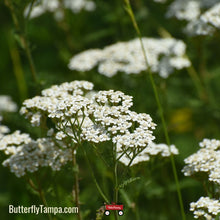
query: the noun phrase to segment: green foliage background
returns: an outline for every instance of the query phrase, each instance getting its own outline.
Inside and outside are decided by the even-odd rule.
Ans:
[[[9,9],[5,6],[4,1],[0,1],[0,94],[10,95],[20,108],[23,100],[39,94],[42,89],[54,84],[76,80],[87,80],[93,82],[96,90],[120,90],[134,97],[134,111],[149,113],[158,125],[155,134],[157,143],[164,143],[165,139],[157,107],[147,72],[136,75],[128,75],[120,73],[112,78],[107,78],[97,73],[96,69],[86,72],[70,71],[67,66],[69,60],[73,55],[90,48],[100,48],[117,42],[133,39],[136,35],[129,18],[123,7],[123,1],[117,0],[108,1],[96,0],[97,9],[93,12],[83,11],[76,15],[66,9],[64,21],[59,23],[55,21],[52,14],[46,13],[38,18],[26,21],[22,17],[24,7],[29,1],[15,1],[20,25],[20,31],[15,27]],[[181,30],[185,23],[172,19],[165,19],[167,4],[158,4],[148,0],[133,0],[132,5],[143,36],[150,37],[161,37],[161,28],[165,29],[174,37],[183,40],[187,45],[187,52],[204,86],[203,98],[199,97],[195,86],[186,69],[170,75],[168,79],[162,79],[156,73],[154,76],[162,104],[172,143],[178,147],[180,154],[175,158],[177,166],[187,219],[192,219],[193,215],[189,211],[189,203],[196,200],[205,193],[201,183],[188,177],[184,177],[181,171],[184,165],[183,159],[198,150],[198,143],[204,138],[220,138],[219,126],[220,122],[219,99],[220,95],[219,32],[212,36],[190,38],[183,34]],[[161,220],[172,220],[180,219],[180,212],[172,170],[169,159],[154,158],[151,162],[135,166],[131,170],[132,176],[141,178],[126,186],[121,192],[119,200],[125,205],[125,214],[120,220],[138,219]],[[28,185],[24,179],[15,177],[8,169],[0,166],[0,207],[1,219],[47,219],[46,215],[24,215],[8,214],[8,204],[28,206],[42,204],[38,197]],[[74,206],[71,194],[73,182],[72,168],[66,166],[63,171],[54,173],[46,169],[37,173],[40,179],[50,206]],[[91,179],[90,172],[81,151],[79,155],[80,173],[80,197],[84,219],[95,219],[96,212],[104,203]],[[90,156],[90,160],[96,172],[97,177],[108,196],[112,199],[112,181],[111,168],[105,168],[102,162],[89,146],[85,146]],[[35,139],[39,134],[39,130],[31,127],[27,121],[17,113],[4,113],[4,123],[13,131],[18,129],[24,132],[29,132]],[[38,83],[33,81],[25,53],[22,47],[19,36],[24,29],[31,51],[36,68]],[[57,215],[53,219],[77,219],[75,215]],[[108,146],[104,145],[100,149],[101,155],[108,156]],[[0,162],[6,157],[0,153]],[[103,217],[103,219],[113,219],[113,217]],[[16,79],[16,72],[21,74]],[[123,168],[121,164],[119,173]]]

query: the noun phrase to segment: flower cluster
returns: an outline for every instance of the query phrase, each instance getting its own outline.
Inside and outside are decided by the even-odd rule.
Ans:
[[[34,140],[30,138],[29,134],[21,134],[20,131],[16,131],[9,135],[5,135],[0,141],[0,150],[4,151],[5,155],[10,155],[10,157],[3,162],[3,165],[10,168],[11,172],[12,172],[18,177],[24,176],[28,172],[33,172],[37,171],[40,167],[44,167],[48,166],[52,168],[52,170],[60,170],[61,166],[65,165],[69,161],[72,159],[72,151],[63,144],[59,143],[59,147],[55,145],[55,144],[51,138],[41,138]]]
[[[1,114],[0,117],[0,139],[3,138],[6,133],[9,133],[10,130],[9,129],[7,126],[1,124],[2,118]]]
[[[207,173],[209,181],[213,182],[219,185],[220,185],[220,141],[215,139],[204,139],[200,144],[201,149],[184,160],[186,164],[186,165],[183,169],[184,175],[189,176],[194,175],[201,172],[203,173]]]
[[[111,90],[107,91],[100,91],[91,95],[87,96],[89,91],[93,90],[93,84],[85,81],[75,81],[70,83],[64,83],[59,86],[53,86],[50,88],[42,91],[42,96],[37,96],[24,102],[20,112],[26,115],[33,125],[39,126],[43,117],[41,116],[45,115],[53,121],[55,125],[54,128],[58,131],[55,135],[58,140],[63,140],[64,138],[71,137],[73,142],[78,143],[82,141],[87,141],[97,143],[110,140],[119,145],[123,145],[123,138],[128,142],[126,145],[133,146],[128,140],[133,140],[137,146],[146,144],[154,139],[151,129],[155,129],[155,125],[149,115],[145,114],[139,114],[128,109],[132,106],[132,97],[125,94],[119,91],[115,91]]]
[[[106,140],[111,140],[117,147],[117,152],[122,154],[129,151],[138,150],[145,148],[154,138],[151,131],[155,128],[155,124],[152,121],[150,115],[143,113],[137,113],[128,109],[132,106],[132,97],[125,95],[122,92],[110,90],[108,91],[101,91],[94,95],[93,99],[96,104],[91,106],[90,112],[94,112],[89,116],[94,123],[94,127],[90,130],[88,130],[87,135],[91,135],[91,130],[93,130],[92,134],[94,133],[94,129],[100,131],[101,137],[106,136]],[[93,141],[95,138],[99,139],[100,137],[99,135],[92,137]]]
[[[156,144],[153,142],[152,142],[145,148],[137,155],[136,156],[134,152],[127,152],[121,156],[120,157],[119,161],[126,165],[127,166],[132,166],[141,162],[149,161],[153,156],[157,156],[168,157],[172,155],[177,155],[179,152],[177,148],[173,145],[169,146],[165,144]]]
[[[71,10],[74,13],[79,13],[81,10],[92,11],[96,8],[95,3],[91,0],[61,0],[63,1],[57,0],[38,0],[31,9],[30,18],[34,18],[39,16],[43,14],[48,11],[54,13],[55,18],[59,20],[63,18],[64,15],[63,14],[62,8],[66,8]],[[25,10],[26,17],[30,9],[31,5],[29,5]]]
[[[167,14],[166,13],[167,17],[175,17],[180,20],[184,20],[188,21],[188,23],[185,29],[185,32],[189,35],[206,35],[210,34],[214,32],[215,28],[219,28],[219,4],[219,0],[184,0],[186,1],[179,0],[175,0],[169,7]]]
[[[211,199],[208,197],[202,197],[196,202],[192,202],[190,205],[190,211],[193,211],[194,215],[194,218],[199,218],[204,217],[208,220],[214,220],[217,215],[220,214],[220,202],[219,200]]]
[[[58,132],[54,134],[59,141],[71,135],[73,141],[76,143],[79,139],[79,133],[81,133],[82,119],[84,120],[87,115],[87,107],[92,103],[89,99],[84,96],[93,88],[93,84],[86,81],[75,81],[68,83],[64,83],[58,86],[56,85],[42,91],[42,96],[37,96],[31,99],[25,100],[21,109],[20,113],[25,115],[29,119],[33,126],[38,126],[45,122],[43,120],[44,118],[53,120],[53,126],[48,129],[57,129]]]
[[[70,61],[68,66],[72,70],[83,71],[87,71],[93,68],[98,65],[98,72],[109,77],[113,76],[118,72],[124,72],[128,74],[137,74],[142,71],[146,70],[150,67],[153,72],[158,72],[161,77],[165,78],[169,76],[175,69],[179,70],[180,69],[190,66],[190,61],[184,57],[186,46],[182,41],[172,38],[160,39],[146,38],[142,38],[147,55],[149,66],[147,66],[144,58],[139,38],[126,42],[119,42],[115,44],[108,46],[103,49],[91,49],[74,56]]]
[[[13,102],[10,96],[4,95],[0,95],[0,112],[1,113],[2,112],[13,112],[17,111],[17,107],[16,103]],[[9,133],[10,129],[6,126],[1,124],[1,123],[3,119],[0,113],[0,115],[0,139],[3,138],[6,133]]]
[[[107,141],[111,141],[115,147],[119,159],[124,154],[134,153],[136,156],[148,146],[154,139],[152,132],[156,125],[154,124],[150,115],[143,113],[137,113],[129,109],[133,104],[131,96],[126,95],[122,92],[114,90],[94,92],[92,83],[85,81],[73,81],[73,82],[56,85],[42,91],[41,96],[37,96],[31,99],[25,100],[21,109],[20,113],[25,115],[30,121],[33,126],[38,126],[47,127],[47,137],[35,140],[31,139],[29,135],[20,133],[18,130],[12,134],[4,136],[0,141],[0,148],[6,155],[11,155],[3,164],[10,167],[11,171],[18,176],[22,176],[29,172],[34,172],[40,167],[49,166],[54,170],[58,170],[71,159],[71,151],[76,149],[84,141],[95,143]],[[167,149],[159,150],[162,155],[170,156]],[[149,146],[149,155],[155,155],[154,150],[159,151]],[[70,143],[68,146],[63,143]]]
[[[0,95],[0,112],[15,112],[17,111],[17,107],[16,103],[13,102],[10,96],[4,95]]]
[[[208,10],[203,14],[202,13],[201,20],[204,21],[206,23],[211,25],[214,26],[214,27],[219,29],[220,27],[220,3],[219,3],[217,4],[216,4],[211,8]]]
[[[136,154],[148,146],[148,144],[155,138],[152,134],[152,130],[155,129],[155,125],[152,121],[150,115],[143,113],[137,113],[129,109],[133,104],[132,97],[125,94],[119,91],[115,91],[111,90],[107,91],[92,92],[93,84],[86,81],[75,81],[68,83],[64,83],[58,86],[57,85],[42,91],[42,96],[37,96],[24,102],[20,112],[26,116],[34,126],[38,126],[42,123],[43,115],[52,120],[54,124],[49,133],[57,139],[61,141],[70,137],[72,142],[79,145],[82,141],[86,141],[96,143],[107,141],[111,141],[116,146],[118,154],[124,154],[124,152],[132,152],[136,151]]]

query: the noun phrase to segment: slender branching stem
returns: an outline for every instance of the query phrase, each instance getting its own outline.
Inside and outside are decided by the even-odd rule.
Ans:
[[[22,28],[18,17],[15,11],[15,9],[12,1],[10,0],[5,0],[5,3],[6,5],[9,9],[11,13],[13,21],[19,37],[20,39],[21,44],[24,49],[24,50],[26,54],[32,76],[33,81],[36,83],[37,83],[37,76],[35,67],[32,56],[29,45],[25,31],[25,28]]]
[[[22,102],[28,97],[28,91],[27,84],[25,79],[24,72],[22,66],[20,55],[18,51],[17,47],[14,41],[14,39],[12,39],[11,34],[8,34],[8,40],[9,50],[10,52],[13,65],[14,73],[17,83],[20,99],[21,103]]]
[[[208,98],[206,93],[205,88],[200,78],[198,73],[195,69],[192,63],[190,63],[192,64],[188,67],[186,69],[189,75],[189,76],[194,84],[195,87],[197,91],[199,98],[204,101],[207,101],[207,97]],[[161,37],[166,38],[172,38],[172,36],[165,28],[161,27],[160,26],[158,31]],[[186,54],[185,57],[189,60],[190,60],[188,56]]]
[[[76,161],[76,158],[75,151],[73,148],[72,153],[72,159],[74,171],[74,185],[73,189],[74,195],[75,203],[78,208],[78,219],[81,220],[82,220],[82,218],[80,206],[79,191],[79,182],[78,169],[78,165]]]
[[[37,187],[36,184],[31,180],[33,179],[28,178],[27,183],[28,181],[28,183],[34,191],[38,193],[40,199],[45,207],[48,207],[48,204],[46,200],[46,197],[45,197],[43,189],[42,190],[41,185],[37,177],[36,176],[37,180]],[[52,220],[52,217],[50,213],[47,213],[48,217],[49,220]]]
[[[161,104],[157,90],[156,85],[154,81],[153,75],[149,64],[145,48],[144,47],[144,46],[141,33],[135,18],[130,2],[130,0],[124,0],[125,6],[125,8],[130,17],[135,30],[136,30],[137,34],[139,38],[145,61],[146,65],[148,68],[150,81],[152,85],[156,101],[159,111],[161,120],[162,122],[165,138],[168,145],[169,147],[170,145],[170,141],[166,124],[164,117],[163,109],[161,105]],[[182,219],[184,220],[186,219],[184,209],[182,197],[180,187],[178,178],[177,171],[173,155],[171,153],[171,157],[170,157],[175,181],[176,185],[179,202],[180,207],[181,211]]]
[[[84,154],[85,158],[87,162],[89,168],[94,182],[98,191],[106,203],[109,203],[109,201],[104,193],[101,188],[97,181],[95,176],[91,165],[85,149],[83,148],[82,147]]]
[[[117,170],[118,166],[117,153],[117,149],[115,143],[113,146],[114,166],[114,201],[117,205],[118,201],[118,190],[119,192],[118,185],[118,172]],[[115,217],[115,220],[118,220],[118,216],[116,210],[114,213]]]

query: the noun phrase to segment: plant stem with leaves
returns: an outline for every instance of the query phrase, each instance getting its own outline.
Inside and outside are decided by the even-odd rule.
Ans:
[[[168,146],[170,146],[170,141],[166,124],[164,117],[163,109],[161,105],[161,104],[157,90],[156,85],[154,81],[153,75],[149,64],[145,48],[144,47],[143,41],[142,39],[142,35],[135,18],[130,2],[130,0],[124,0],[125,5],[125,9],[130,17],[135,30],[137,33],[138,37],[140,41],[141,46],[143,53],[146,65],[148,66],[149,75],[151,84],[152,84],[153,89],[157,105],[159,110],[160,116],[162,122],[165,138]],[[178,178],[177,171],[173,155],[171,154],[170,158],[176,185],[179,202],[180,207],[181,211],[182,219],[184,220],[186,219],[184,209],[182,197],[180,187]]]
[[[35,184],[32,180],[33,179],[28,178],[27,183],[28,181],[28,183],[35,192],[37,192],[39,197],[43,203],[44,206],[47,207],[48,207],[48,206],[45,195],[44,196],[44,191],[42,190],[41,185],[37,177],[36,176],[37,180],[37,187]],[[49,220],[52,220],[52,217],[50,213],[47,213],[48,217]]]
[[[25,26],[21,25],[21,18],[17,15],[13,1],[9,0],[5,0],[5,4],[9,9],[11,13],[12,17],[15,27],[17,34],[18,34],[21,46],[24,50],[26,54],[27,59],[30,67],[31,75],[32,73],[32,78],[35,83],[37,83],[37,75],[34,63],[29,45],[29,44],[25,30]],[[22,13],[23,16],[23,12],[19,12]]]

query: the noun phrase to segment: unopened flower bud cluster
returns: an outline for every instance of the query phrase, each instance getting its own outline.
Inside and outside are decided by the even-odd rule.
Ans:
[[[186,164],[186,165],[183,169],[184,175],[187,176],[195,175],[198,173],[206,173],[208,176],[208,180],[215,183],[216,184],[220,185],[220,141],[215,139],[204,139],[200,144],[201,149],[184,160]]]
[[[46,167],[46,166],[50,167],[55,171],[60,170],[60,168],[72,159],[72,151],[63,144],[63,145],[56,146],[51,138],[40,138],[36,140],[31,139],[29,135],[24,133],[23,134],[19,131],[15,131],[14,133],[4,136],[0,141],[0,150],[4,152],[5,154],[10,156],[3,163],[3,165],[10,168],[11,172],[15,174],[18,177],[24,176],[28,172],[33,172],[37,171],[41,167]]]
[[[212,199],[208,197],[202,197],[196,202],[194,202],[190,203],[190,211],[193,211],[194,215],[194,218],[204,218],[208,220],[214,220],[217,215],[220,214],[220,201],[215,199]]]
[[[73,57],[70,61],[68,66],[72,70],[82,71],[86,71],[90,70],[96,66],[98,66],[98,72],[106,76],[110,77],[114,76],[118,72],[123,72],[129,74],[137,74],[148,69],[149,69],[144,58],[143,53],[139,39],[135,39],[127,42],[119,42],[115,44],[108,46],[103,49],[91,49],[78,54]],[[142,38],[151,70],[155,73],[158,73],[161,77],[166,78],[175,70],[179,70],[191,65],[189,60],[184,57],[186,48],[185,44],[181,41],[173,38],[162,39],[146,38]]]

